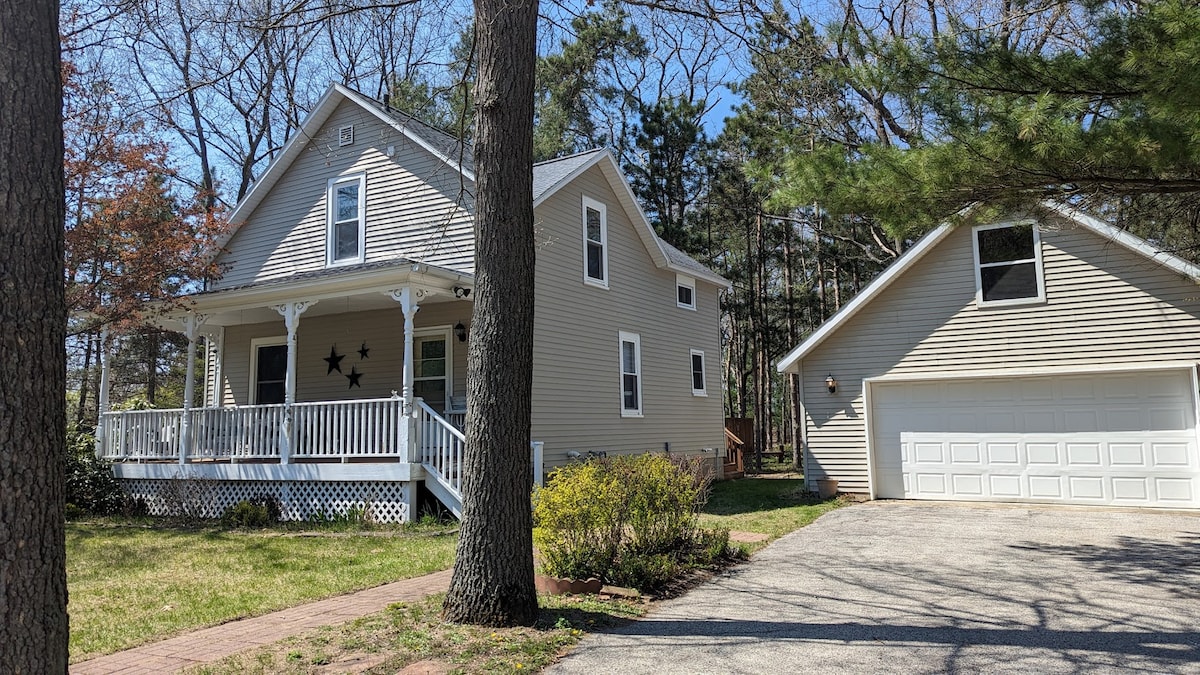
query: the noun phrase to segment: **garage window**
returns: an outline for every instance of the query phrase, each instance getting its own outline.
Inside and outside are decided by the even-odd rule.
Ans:
[[[1040,254],[1040,241],[1037,228],[1032,221],[975,227],[973,234],[977,289],[977,304],[982,306],[1016,304],[1043,301],[1045,296]]]

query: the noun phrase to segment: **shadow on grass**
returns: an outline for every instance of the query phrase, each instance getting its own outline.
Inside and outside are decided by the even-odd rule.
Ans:
[[[724,481],[714,484],[709,500],[701,512],[706,514],[726,516],[784,508],[819,504],[827,500],[822,500],[813,493],[805,491],[804,479],[776,479],[744,478],[739,480]]]

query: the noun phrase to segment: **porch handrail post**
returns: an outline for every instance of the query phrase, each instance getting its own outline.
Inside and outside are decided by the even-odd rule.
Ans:
[[[99,340],[99,357],[101,372],[97,404],[98,412],[96,431],[96,444],[95,453],[98,458],[102,458],[107,454],[108,430],[108,421],[105,415],[109,410],[110,382],[109,330],[107,326],[101,329]]]
[[[414,347],[415,316],[420,307],[415,297],[411,285],[388,291],[389,296],[400,304],[404,320],[404,354],[402,378],[402,388],[404,403],[404,428],[401,432],[405,434],[407,447],[407,462],[412,463],[420,461],[418,450],[418,440],[416,427],[417,411],[414,402],[414,384],[415,380],[413,351]]]
[[[284,412],[279,442],[280,463],[285,465],[289,464],[293,441],[293,431],[292,408],[295,402],[297,332],[300,314],[316,303],[315,299],[314,300],[295,301],[272,306],[284,319],[287,332],[287,365],[285,377],[285,391]]]
[[[192,313],[185,316],[181,319],[187,341],[187,355],[184,394],[179,446],[179,464],[186,464],[190,453],[191,445],[191,409],[194,396],[195,380],[195,354],[199,328],[208,319],[206,315]]]

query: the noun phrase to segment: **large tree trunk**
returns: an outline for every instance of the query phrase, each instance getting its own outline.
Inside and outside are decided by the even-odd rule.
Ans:
[[[463,519],[451,584],[443,608],[449,621],[499,626],[533,624],[538,612],[533,576],[530,449],[530,409],[532,385],[534,250],[532,192],[532,156],[533,92],[537,1],[475,0],[478,67],[476,90],[476,292],[468,357],[468,417],[463,479]]]
[[[58,5],[57,0],[5,0],[0,3],[0,327],[0,489],[0,671],[34,675],[66,673],[68,653],[64,528],[63,524],[65,420],[65,306],[63,276],[64,187],[63,178],[62,100],[59,58]]]

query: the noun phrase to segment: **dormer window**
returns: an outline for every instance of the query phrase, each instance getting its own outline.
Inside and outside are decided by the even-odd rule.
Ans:
[[[327,248],[327,265],[342,265],[363,262],[365,209],[365,176],[360,176],[338,178],[330,181],[327,198],[328,205]]]
[[[605,205],[585,196],[583,200],[583,247],[584,283],[608,289],[608,259],[606,209]]]
[[[677,275],[676,288],[677,307],[692,310],[696,310],[695,281],[693,278],[682,275]]]
[[[999,306],[1045,301],[1044,283],[1040,252],[1040,240],[1037,227],[1032,221],[975,227],[973,234],[977,292],[976,299],[978,306]]]

